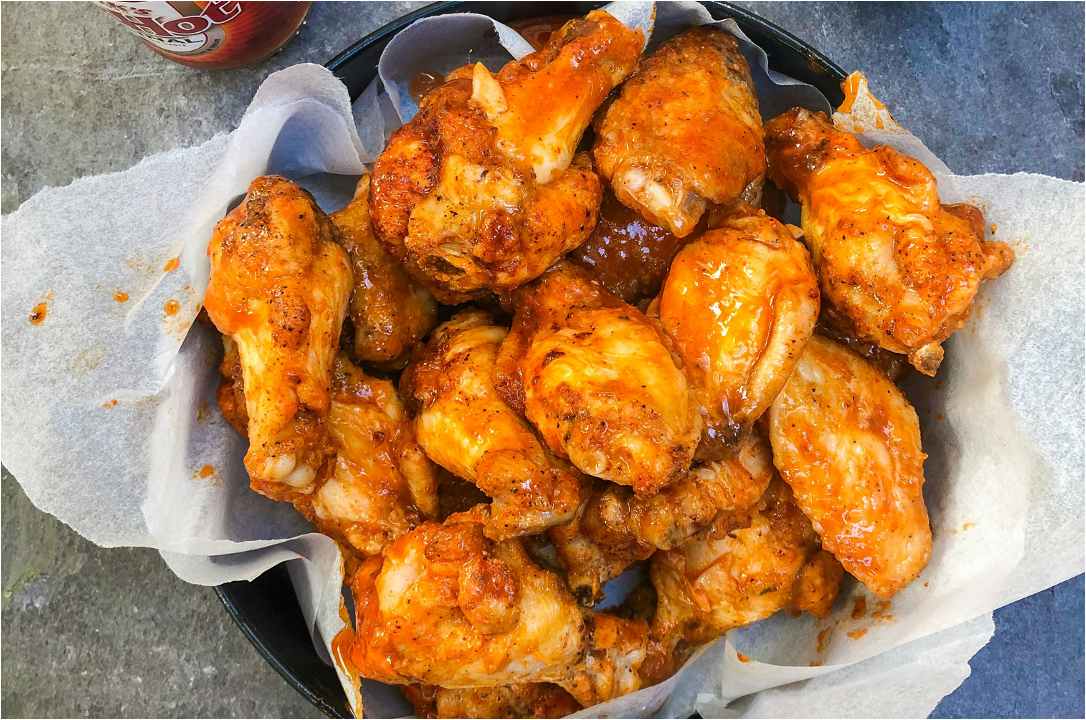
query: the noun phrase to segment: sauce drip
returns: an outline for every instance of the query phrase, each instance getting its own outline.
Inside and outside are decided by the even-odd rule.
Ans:
[[[509,26],[525,39],[536,51],[541,50],[547,43],[552,33],[560,28],[568,22],[578,16],[570,15],[551,15],[509,22]]]
[[[118,290],[113,293],[113,299],[119,303],[123,303],[129,300],[129,295],[122,291]]]
[[[179,259],[175,257],[169,260],[165,265],[163,269],[166,273],[174,270],[178,268],[180,264]]]
[[[408,92],[413,101],[417,103],[430,91],[443,84],[443,77],[437,74],[429,72],[421,72],[413,77],[408,84]]]
[[[47,303],[41,302],[34,307],[29,318],[32,325],[39,325],[45,320],[48,308]]]
[[[655,295],[661,287],[673,258],[686,241],[648,222],[636,211],[625,206],[611,193],[607,192],[603,199],[596,228],[590,237],[569,255],[569,259],[583,267],[609,291],[632,304],[643,298]],[[689,237],[697,237],[704,228],[699,226]]]
[[[170,299],[172,300],[167,301],[164,308],[165,312],[168,316],[172,316],[177,314],[180,309],[180,305],[177,300]]]
[[[206,478],[214,473],[214,467],[210,465],[205,465],[199,472],[199,478]]]

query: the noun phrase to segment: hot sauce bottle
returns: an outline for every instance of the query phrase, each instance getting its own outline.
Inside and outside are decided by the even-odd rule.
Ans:
[[[311,2],[121,2],[95,0],[95,4],[107,11],[126,26],[154,51],[178,63],[196,68],[217,69],[235,67],[258,61],[272,54],[297,33],[310,7]]]

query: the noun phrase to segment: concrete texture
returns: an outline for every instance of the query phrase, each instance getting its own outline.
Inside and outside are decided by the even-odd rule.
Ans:
[[[6,470],[2,482],[3,667],[0,713],[5,716],[319,716],[250,647],[208,589],[190,586],[176,579],[152,550],[100,549],[32,507]],[[896,118],[919,136],[957,173],[1032,171],[1080,181],[1084,179],[1084,12],[1082,4],[876,4],[764,3],[750,8],[819,48],[847,70],[862,69]],[[348,45],[420,3],[316,3],[302,32],[280,55],[254,66],[223,72],[203,72],[175,65],[151,53],[108,16],[86,3],[6,3],[0,6],[0,100],[7,109],[2,115],[2,212],[11,212],[45,185],[62,186],[83,175],[123,170],[149,154],[204,141],[235,126],[257,86],[272,71],[299,62],[324,63]],[[974,674],[937,708],[933,717],[1083,717],[1083,581],[1080,577],[996,612],[996,637],[973,661]]]

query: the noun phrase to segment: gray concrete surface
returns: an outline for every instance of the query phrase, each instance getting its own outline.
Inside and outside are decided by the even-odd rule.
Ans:
[[[173,576],[153,551],[94,547],[54,519],[35,510],[5,470],[2,482],[2,688],[0,712],[3,716],[318,716],[261,659],[241,636],[209,590],[186,585]],[[955,170],[962,173],[1032,171],[1080,181],[1084,179],[1084,12],[1082,4],[877,4],[765,3],[750,8],[816,46],[846,69],[862,69],[897,119],[916,133]],[[83,3],[5,3],[0,7],[1,211],[10,212],[44,186],[62,186],[83,175],[123,170],[150,154],[203,141],[236,125],[256,87],[270,72],[298,62],[325,62],[354,41],[420,3],[316,3],[301,34],[278,56],[255,66],[215,73],[184,69],[152,54],[103,12]],[[974,674],[936,709],[935,717],[1083,717],[1083,581],[1080,577],[996,612],[997,636],[973,661]]]

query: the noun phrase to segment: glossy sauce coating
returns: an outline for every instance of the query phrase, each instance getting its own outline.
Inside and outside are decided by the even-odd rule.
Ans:
[[[795,500],[821,537],[823,546],[839,559],[847,570],[881,598],[890,598],[918,576],[927,563],[932,549],[932,537],[922,491],[924,476],[919,421],[911,405],[886,376],[850,350],[815,334],[768,413],[775,465],[794,491]]]
[[[674,260],[656,306],[662,326],[673,341],[706,414],[706,430],[699,456],[716,457],[738,440],[765,411],[786,380],[814,328],[819,313],[819,291],[807,251],[784,225],[762,214],[730,219],[719,229],[711,230],[681,250]]]
[[[658,292],[673,258],[686,241],[644,219],[637,211],[625,206],[610,192],[605,192],[595,229],[588,239],[568,255],[568,259],[584,268],[606,289],[628,303],[633,304]]]
[[[765,163],[761,118],[750,72],[736,39],[719,28],[705,26],[686,29],[643,60],[637,72],[623,84],[618,97],[595,123],[597,138],[593,153],[599,171],[623,203],[640,211],[645,217],[683,238],[691,234],[710,203],[729,205],[742,197],[752,200],[761,184]]]

